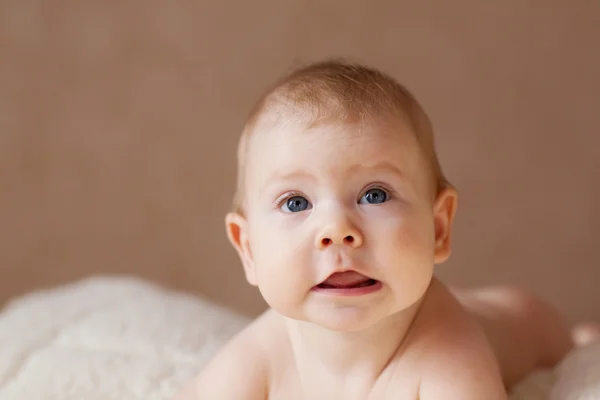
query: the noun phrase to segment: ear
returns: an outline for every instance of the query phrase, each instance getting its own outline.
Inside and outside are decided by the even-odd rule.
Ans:
[[[435,264],[440,264],[446,261],[449,257],[451,253],[451,246],[452,226],[455,213],[457,208],[458,194],[456,190],[452,187],[446,187],[437,196],[433,211],[434,215],[435,241],[435,245],[434,260]]]
[[[245,273],[247,281],[253,286],[257,286],[257,283],[252,254],[248,237],[248,226],[247,219],[239,213],[228,213],[225,220],[228,238],[240,257]]]

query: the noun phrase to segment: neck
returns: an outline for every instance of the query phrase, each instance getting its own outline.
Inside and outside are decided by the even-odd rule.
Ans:
[[[406,336],[420,306],[421,301],[409,308],[380,320],[378,323],[363,330],[347,332],[332,331],[309,322],[286,319],[286,325],[299,375],[303,385],[309,386],[334,380],[344,384],[346,388],[355,387],[359,393],[361,388],[371,388],[379,376],[397,352]],[[362,377],[359,382],[355,377]]]

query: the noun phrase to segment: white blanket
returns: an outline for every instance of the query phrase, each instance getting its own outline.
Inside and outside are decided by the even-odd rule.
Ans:
[[[192,378],[221,345],[246,324],[249,320],[199,297],[166,290],[150,283],[132,278],[96,277],[53,289],[36,292],[11,301],[0,313],[0,400],[36,400],[40,399],[73,400],[168,400],[188,379]],[[588,399],[600,399],[600,345],[574,351],[555,371],[538,372],[515,389],[510,400],[524,399],[533,400],[549,398],[553,400]]]

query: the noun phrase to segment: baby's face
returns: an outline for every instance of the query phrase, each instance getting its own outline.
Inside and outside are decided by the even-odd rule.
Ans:
[[[249,281],[257,286],[270,306],[287,317],[310,321],[334,330],[352,330],[364,328],[387,316],[411,306],[423,296],[432,277],[436,242],[435,219],[428,168],[413,135],[398,123],[393,128],[383,126],[361,127],[354,125],[327,125],[309,129],[294,125],[282,126],[258,133],[251,140],[247,161],[244,235],[247,239],[246,250],[246,270]]]

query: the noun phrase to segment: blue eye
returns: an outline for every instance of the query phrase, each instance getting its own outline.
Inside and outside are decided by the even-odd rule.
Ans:
[[[310,208],[311,205],[307,199],[301,196],[293,196],[286,200],[282,207],[284,211],[295,213],[304,211]]]
[[[361,204],[380,204],[385,202],[388,198],[388,194],[383,190],[378,188],[374,188],[368,190],[362,197],[359,202]]]

